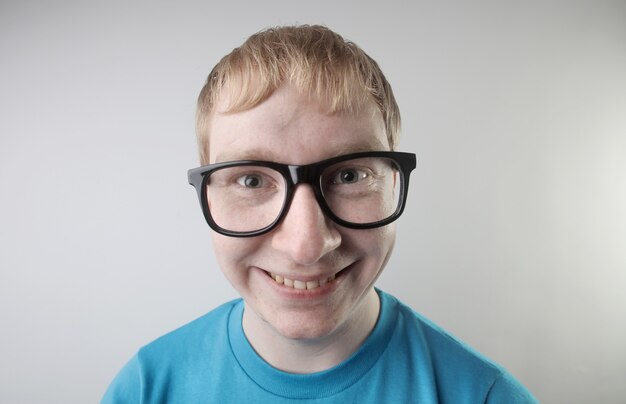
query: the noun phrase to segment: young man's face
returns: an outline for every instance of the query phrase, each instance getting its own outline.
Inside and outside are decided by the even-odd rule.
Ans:
[[[359,327],[359,323],[377,315],[378,306],[373,285],[388,259],[395,240],[395,224],[368,230],[347,229],[334,223],[324,216],[309,185],[297,186],[290,208],[284,219],[275,229],[264,235],[246,238],[233,238],[214,233],[213,238],[216,257],[223,272],[245,301],[244,329],[248,323],[293,339],[312,339],[341,334],[348,327]],[[328,115],[318,103],[300,95],[291,88],[286,86],[276,91],[271,97],[253,109],[237,113],[220,114],[220,102],[210,121],[210,163],[246,159],[263,160],[302,165],[353,152],[390,149],[380,114],[373,108],[365,108],[357,115],[338,114]],[[321,286],[309,290],[296,288],[277,283],[269,274],[277,275],[302,288],[303,282],[320,282]]]

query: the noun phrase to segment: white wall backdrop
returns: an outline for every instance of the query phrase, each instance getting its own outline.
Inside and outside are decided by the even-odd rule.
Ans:
[[[544,403],[622,403],[626,402],[626,126],[626,1],[437,2],[289,1],[255,2],[165,1],[1,1],[0,5],[0,403],[82,403],[98,401],[116,372],[140,346],[236,296],[215,265],[205,224],[192,189],[186,182],[186,169],[197,165],[193,123],[195,99],[208,72],[218,59],[254,32],[276,24],[323,23],[355,41],[380,63],[396,93],[405,120],[401,149],[419,153],[406,215],[401,219],[396,253],[378,284],[512,371]]]

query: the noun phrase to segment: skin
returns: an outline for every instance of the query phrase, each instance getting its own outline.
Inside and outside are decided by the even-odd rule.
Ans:
[[[324,370],[337,365],[356,351],[374,327],[379,313],[380,303],[373,286],[391,254],[395,239],[395,225],[391,224],[377,229],[361,230],[343,228],[326,218],[318,206],[311,187],[305,184],[297,186],[290,210],[278,227],[261,237],[235,238],[213,233],[213,247],[222,271],[244,300],[243,330],[256,352],[274,367],[291,373],[309,373]],[[338,113],[329,115],[319,102],[299,94],[290,86],[282,86],[262,103],[252,109],[235,113],[221,113],[228,100],[221,99],[210,119],[210,163],[243,159],[267,160],[290,164],[307,164],[350,152],[389,149],[382,119],[373,105],[368,105],[355,114]],[[287,278],[307,281],[326,278],[340,271],[335,280],[318,289],[299,291],[277,284],[266,272],[271,272]]]

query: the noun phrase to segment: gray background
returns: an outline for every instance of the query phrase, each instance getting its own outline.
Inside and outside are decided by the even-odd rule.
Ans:
[[[380,63],[395,90],[405,121],[400,149],[419,153],[406,215],[400,220],[397,250],[379,284],[491,358],[504,365],[546,403],[625,403],[626,395],[626,1],[582,1],[402,2],[314,1],[240,2],[2,1],[0,11],[0,403],[84,403],[97,401],[114,375],[139,346],[236,296],[217,268],[193,188],[186,183],[186,169],[197,165],[193,123],[195,98],[211,66],[253,32],[276,24],[323,23],[359,44]]]

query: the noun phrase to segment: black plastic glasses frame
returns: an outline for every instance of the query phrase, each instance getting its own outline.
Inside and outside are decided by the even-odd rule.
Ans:
[[[296,185],[305,183],[312,187],[317,201],[324,214],[336,223],[347,228],[360,229],[369,229],[384,226],[396,220],[403,212],[408,192],[410,173],[416,166],[416,155],[412,153],[385,151],[371,151],[348,154],[305,165],[290,165],[266,161],[246,160],[233,161],[211,164],[188,170],[188,181],[196,189],[204,216],[209,226],[215,231],[226,236],[241,237],[249,237],[261,235],[270,231],[280,223],[288,211],[294,195]],[[320,185],[320,176],[327,167],[345,160],[370,157],[382,157],[387,158],[395,162],[399,168],[402,180],[398,206],[392,215],[382,220],[370,223],[353,223],[343,220],[335,215],[328,206],[324,198]],[[276,219],[270,225],[258,230],[247,232],[232,231],[222,228],[213,220],[208,205],[206,187],[210,174],[217,170],[227,167],[251,165],[267,167],[277,171],[285,178],[286,190],[282,208]]]

